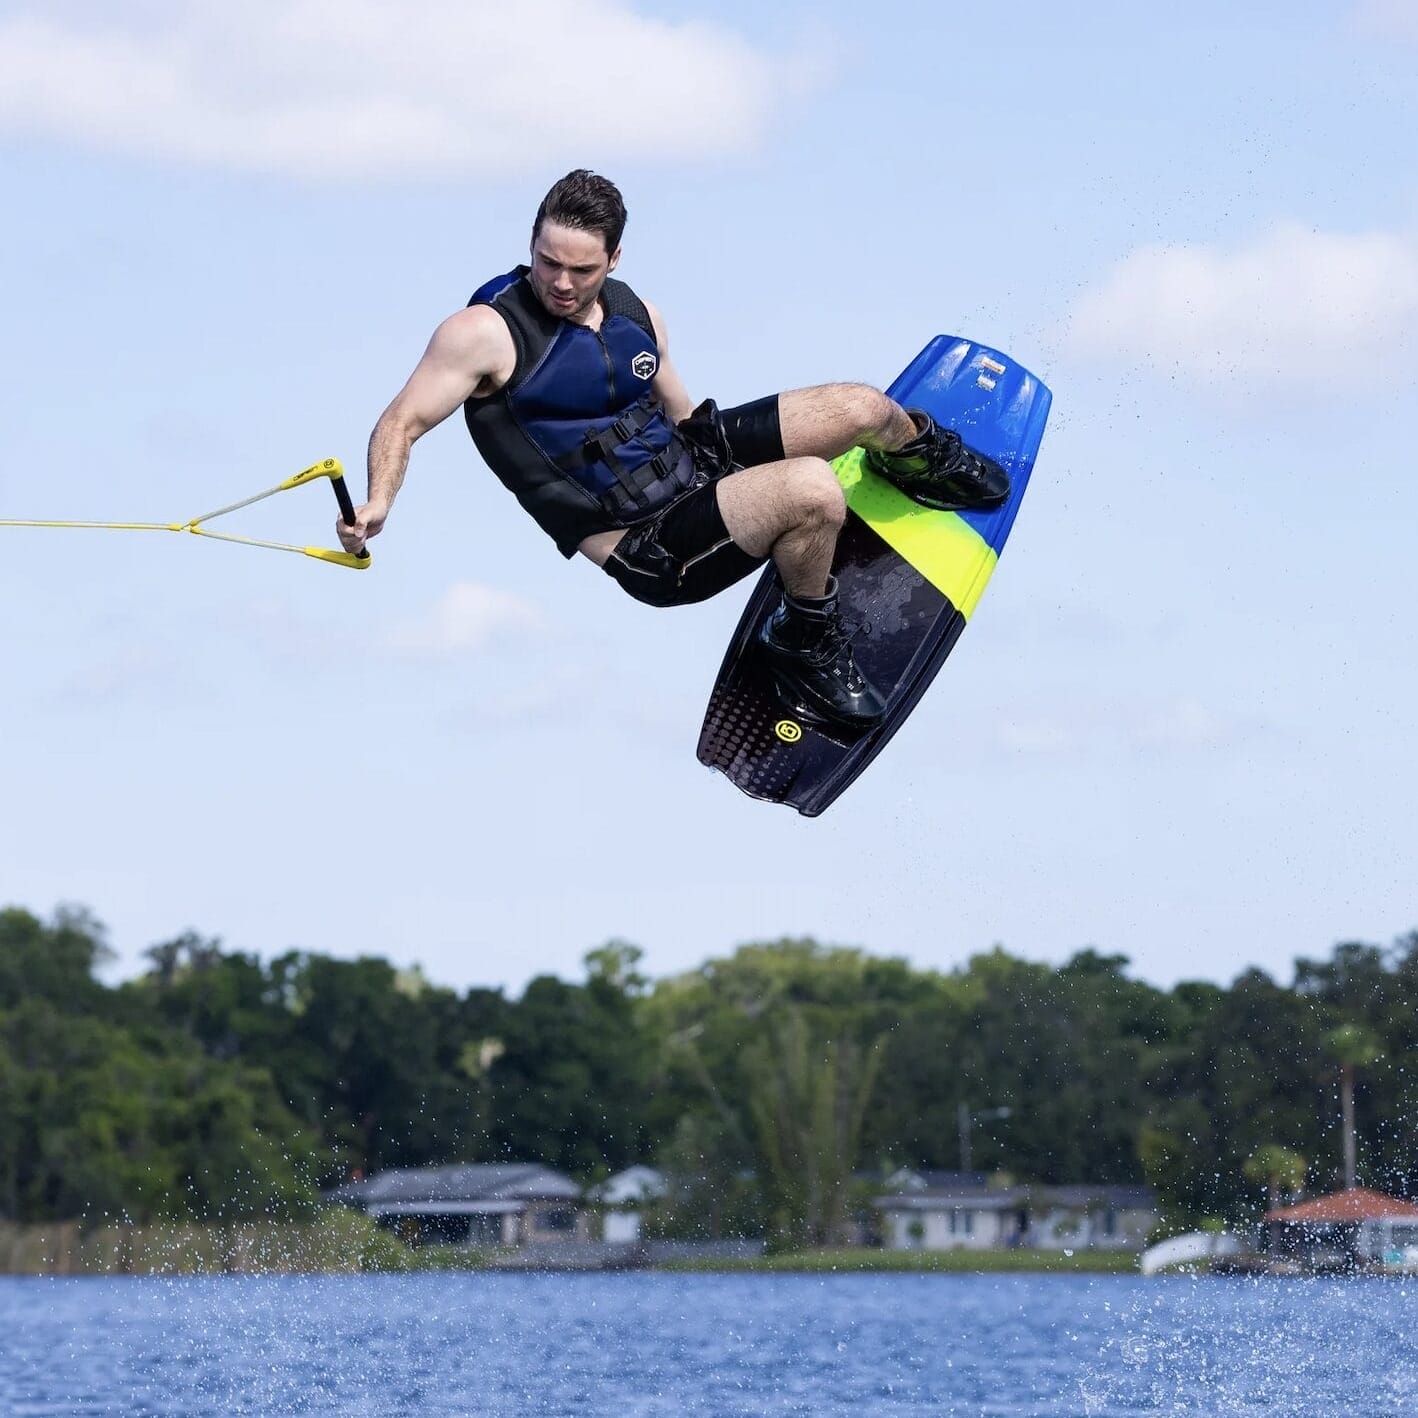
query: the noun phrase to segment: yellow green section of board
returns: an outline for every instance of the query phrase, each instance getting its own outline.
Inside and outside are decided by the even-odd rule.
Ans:
[[[950,600],[968,620],[972,615],[997,562],[997,554],[976,531],[956,513],[925,508],[865,468],[863,451],[855,448],[832,463],[851,510]]]

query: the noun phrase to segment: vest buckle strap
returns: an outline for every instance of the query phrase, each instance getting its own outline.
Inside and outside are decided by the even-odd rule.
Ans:
[[[629,440],[624,436],[617,436],[619,425],[613,425],[606,429],[587,436],[582,448],[586,464],[600,461],[609,469],[633,502],[639,502],[643,492],[634,474],[622,461],[619,455],[621,450]]]
[[[672,437],[671,442],[652,459],[649,465],[654,473],[656,481],[662,481],[668,478],[676,471],[685,450],[683,445],[677,437]]]
[[[600,463],[613,475],[632,507],[646,506],[651,487],[672,476],[678,466],[685,446],[666,417],[668,440],[664,447],[633,469],[627,466],[622,456],[627,445],[663,414],[658,404],[647,398],[639,401],[604,428],[587,432],[580,445],[552,460],[557,469],[574,477],[588,466]]]

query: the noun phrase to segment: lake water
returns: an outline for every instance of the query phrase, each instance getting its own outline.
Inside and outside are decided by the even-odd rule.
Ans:
[[[743,1418],[941,1415],[1266,1415],[1270,1418],[1418,1416],[1418,1284],[1374,1280],[1273,1280],[961,1275],[430,1275],[179,1279],[0,1279],[0,1411],[7,1415],[162,1415],[477,1415],[481,1418],[660,1418]]]

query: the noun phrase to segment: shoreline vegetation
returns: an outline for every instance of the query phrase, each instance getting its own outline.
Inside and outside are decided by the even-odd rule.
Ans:
[[[1166,990],[1129,976],[1127,957],[1084,947],[1059,965],[1028,961],[995,947],[946,972],[807,938],[755,942],[660,980],[642,974],[640,948],[616,939],[587,952],[581,979],[538,974],[515,996],[493,987],[448,988],[380,957],[233,951],[193,930],[150,947],[137,977],[104,983],[110,952],[101,922],[72,905],[45,921],[22,908],[0,908],[0,1225],[35,1230],[7,1233],[0,1270],[84,1271],[407,1268],[434,1263],[397,1254],[394,1240],[336,1229],[323,1207],[336,1188],[393,1170],[464,1164],[534,1164],[565,1175],[585,1192],[634,1167],[653,1166],[667,1185],[641,1207],[644,1235],[668,1242],[754,1235],[775,1256],[820,1256],[885,1224],[871,1220],[890,1177],[958,1169],[1001,1187],[1149,1187],[1158,1201],[1159,1234],[1250,1226],[1286,1198],[1333,1191],[1342,1177],[1400,1197],[1418,1193],[1418,1169],[1402,1119],[1410,1116],[1418,930],[1385,947],[1346,941],[1323,959],[1297,958],[1289,984],[1249,968],[1228,985],[1184,980]],[[961,1260],[885,1260],[854,1252],[835,1266],[954,1268]]]
[[[340,1211],[306,1222],[243,1221],[226,1224],[87,1225],[80,1221],[20,1226],[0,1222],[0,1276],[178,1276],[393,1273],[498,1269],[496,1253],[445,1246],[426,1246],[415,1251],[355,1212]],[[676,1259],[643,1268],[662,1272],[805,1273],[1137,1273],[1137,1256],[1131,1252],[1037,1250],[909,1252],[856,1248],[814,1250],[757,1257]]]

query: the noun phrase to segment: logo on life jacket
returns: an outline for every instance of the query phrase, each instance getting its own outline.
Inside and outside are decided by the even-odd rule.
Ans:
[[[657,357],[652,351],[643,351],[634,357],[631,364],[632,373],[639,379],[648,380],[655,374],[657,367]]]

